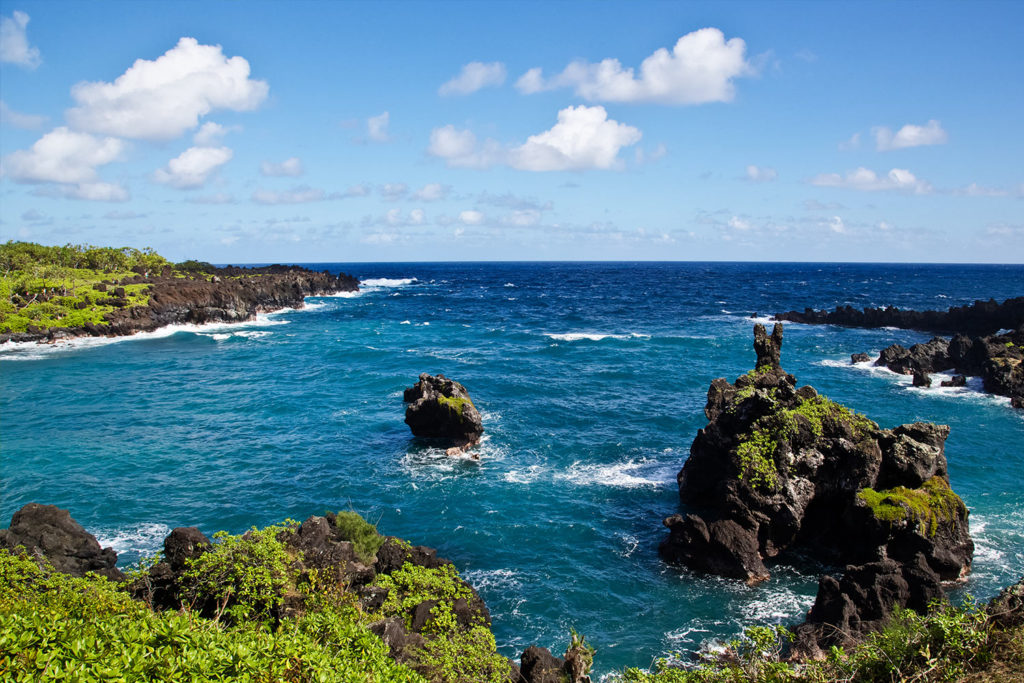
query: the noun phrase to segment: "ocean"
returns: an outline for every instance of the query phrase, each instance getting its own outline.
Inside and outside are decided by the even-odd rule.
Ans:
[[[173,328],[127,339],[82,341],[61,347],[0,347],[0,525],[28,501],[59,505],[119,554],[124,567],[157,550],[175,525],[234,532],[331,510],[354,509],[384,532],[438,548],[484,596],[501,652],[515,658],[531,643],[563,652],[573,627],[597,647],[595,670],[600,674],[738,635],[745,624],[798,622],[812,603],[822,565],[793,556],[772,567],[772,579],[756,588],[663,564],[657,554],[663,518],[681,510],[675,478],[700,427],[708,384],[717,377],[735,378],[753,366],[752,325],[778,311],[844,305],[935,309],[1024,294],[1024,267],[875,264],[636,263],[326,263],[307,266],[360,277],[361,293],[308,299],[306,309],[281,311],[244,324]],[[864,330],[786,324],[781,365],[804,383],[888,427],[921,419],[952,426],[946,449],[952,486],[968,504],[976,552],[973,574],[953,595],[986,599],[1024,574],[1024,414],[978,387],[913,389],[909,378],[848,360],[851,353],[925,341],[930,334],[896,329]],[[487,430],[477,460],[452,458],[413,439],[404,422],[403,392],[422,372],[443,373],[468,387]]]

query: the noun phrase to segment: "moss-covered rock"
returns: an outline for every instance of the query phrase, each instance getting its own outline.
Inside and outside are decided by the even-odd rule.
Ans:
[[[757,324],[754,344],[759,366],[732,383],[716,378],[710,387],[705,412],[710,422],[694,439],[689,456],[678,476],[680,496],[689,513],[664,520],[671,532],[660,548],[663,558],[698,569],[755,582],[768,577],[767,562],[786,549],[799,549],[828,562],[863,563],[887,556],[902,561],[922,552],[932,570],[944,581],[958,578],[969,571],[973,547],[967,531],[967,508],[950,489],[943,450],[949,427],[920,423],[883,430],[869,418],[831,400],[808,386],[797,388],[795,379],[778,365],[783,329],[777,324],[771,337]]]
[[[405,420],[414,436],[441,440],[443,447],[464,450],[478,442],[483,432],[481,417],[466,389],[463,385],[442,375],[432,376],[423,372],[416,385],[405,390],[404,399],[407,404]]]

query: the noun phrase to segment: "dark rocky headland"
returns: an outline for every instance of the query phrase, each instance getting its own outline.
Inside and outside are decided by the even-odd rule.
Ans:
[[[967,376],[981,377],[985,392],[1010,398],[1014,408],[1024,408],[1024,297],[1017,297],[1000,303],[990,300],[952,308],[945,312],[902,310],[891,307],[881,309],[867,308],[860,311],[848,306],[829,311],[807,309],[802,313],[795,311],[776,314],[776,319],[811,324],[824,324],[868,328],[893,327],[923,331],[952,333],[952,340],[937,336],[925,343],[913,345],[908,349],[896,343],[884,349],[875,364],[901,374],[914,376],[914,386],[931,386],[930,373],[952,370],[957,374],[952,379],[943,381],[943,386],[964,386]],[[855,352],[852,356],[853,363],[869,360],[869,355]]]
[[[168,325],[222,322],[240,322],[254,319],[257,314],[287,308],[303,308],[305,297],[358,291],[358,279],[345,274],[333,275],[326,271],[318,272],[296,266],[273,265],[253,268],[229,267],[222,268],[206,267],[202,272],[180,273],[166,265],[159,273],[137,272],[131,276],[104,280],[91,288],[102,295],[101,303],[114,308],[98,323],[88,323],[79,326],[39,328],[31,324],[25,332],[0,334],[0,342],[44,342],[83,336],[122,336],[153,331]],[[131,305],[125,295],[125,286],[144,285],[148,300],[144,305]],[[57,297],[57,292],[42,295]]]

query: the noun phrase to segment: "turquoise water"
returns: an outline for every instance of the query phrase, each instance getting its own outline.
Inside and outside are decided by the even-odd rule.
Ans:
[[[0,353],[1,520],[30,500],[63,506],[129,563],[157,549],[172,526],[233,531],[345,508],[361,511],[387,533],[439,548],[481,592],[491,610],[502,653],[515,657],[531,642],[564,651],[572,626],[598,645],[598,673],[628,665],[646,666],[665,651],[692,650],[708,639],[732,637],[748,622],[795,622],[812,603],[821,567],[793,558],[774,568],[772,580],[755,588],[666,566],[656,556],[664,517],[679,510],[675,477],[700,426],[708,384],[717,376],[733,379],[754,365],[750,314],[839,305],[939,308],[1024,294],[1024,266],[944,266],[776,264],[542,264],[313,264],[357,275],[365,285],[357,297],[310,298],[306,310],[281,312],[244,325],[170,330],[146,337],[54,349],[24,347]],[[782,365],[799,380],[889,426],[920,419],[952,425],[947,447],[952,483],[968,504],[978,551],[967,591],[985,599],[1024,574],[1024,419],[1003,400],[965,389],[917,390],[889,371],[849,366],[849,353],[926,340],[929,335],[902,330],[855,330],[786,324]],[[486,432],[479,462],[450,458],[413,440],[403,422],[402,391],[423,372],[444,373],[466,384],[482,413]]]

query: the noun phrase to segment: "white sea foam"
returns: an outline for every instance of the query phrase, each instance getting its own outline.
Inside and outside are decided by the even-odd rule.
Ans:
[[[522,583],[519,573],[514,570],[501,568],[486,570],[482,569],[474,570],[469,570],[462,572],[462,577],[471,585],[478,590],[500,589],[504,591],[514,591],[522,587]]]
[[[360,281],[360,286],[368,288],[385,288],[400,287],[412,284],[418,281],[417,278],[372,278]]]
[[[516,287],[516,285],[510,282],[508,282],[504,284],[504,287]]]
[[[523,484],[530,484],[536,481],[544,471],[540,465],[531,465],[524,470],[516,469],[510,470],[502,475],[502,479],[508,483]]]
[[[235,322],[217,322],[198,325],[194,324],[169,325],[150,332],[139,332],[132,335],[113,337],[79,337],[51,342],[8,342],[0,345],[0,361],[20,361],[44,359],[54,354],[75,350],[94,348],[129,341],[158,339],[172,336],[179,333],[190,333],[203,336],[212,336],[219,333],[237,334],[236,330],[252,327],[263,327],[289,324],[289,320],[282,320],[275,317],[287,312],[295,312],[301,309],[283,309],[272,313],[258,314],[254,320]]]
[[[169,526],[159,523],[141,523],[132,526],[98,531],[95,535],[101,547],[111,547],[118,553],[134,553],[149,554],[159,550],[164,540],[171,531]]]
[[[582,486],[599,485],[627,488],[659,487],[667,484],[672,478],[664,471],[651,471],[652,463],[645,460],[637,461],[630,460],[612,464],[584,464],[576,460],[567,471],[554,474],[554,479],[567,481],[573,484]]]
[[[404,320],[399,323],[402,325],[410,325],[412,321],[408,320]]]
[[[545,333],[546,336],[554,340],[572,342],[584,340],[595,341],[600,341],[607,338],[623,340],[628,339],[649,339],[651,335],[638,333],[621,334],[577,332],[575,333]]]

